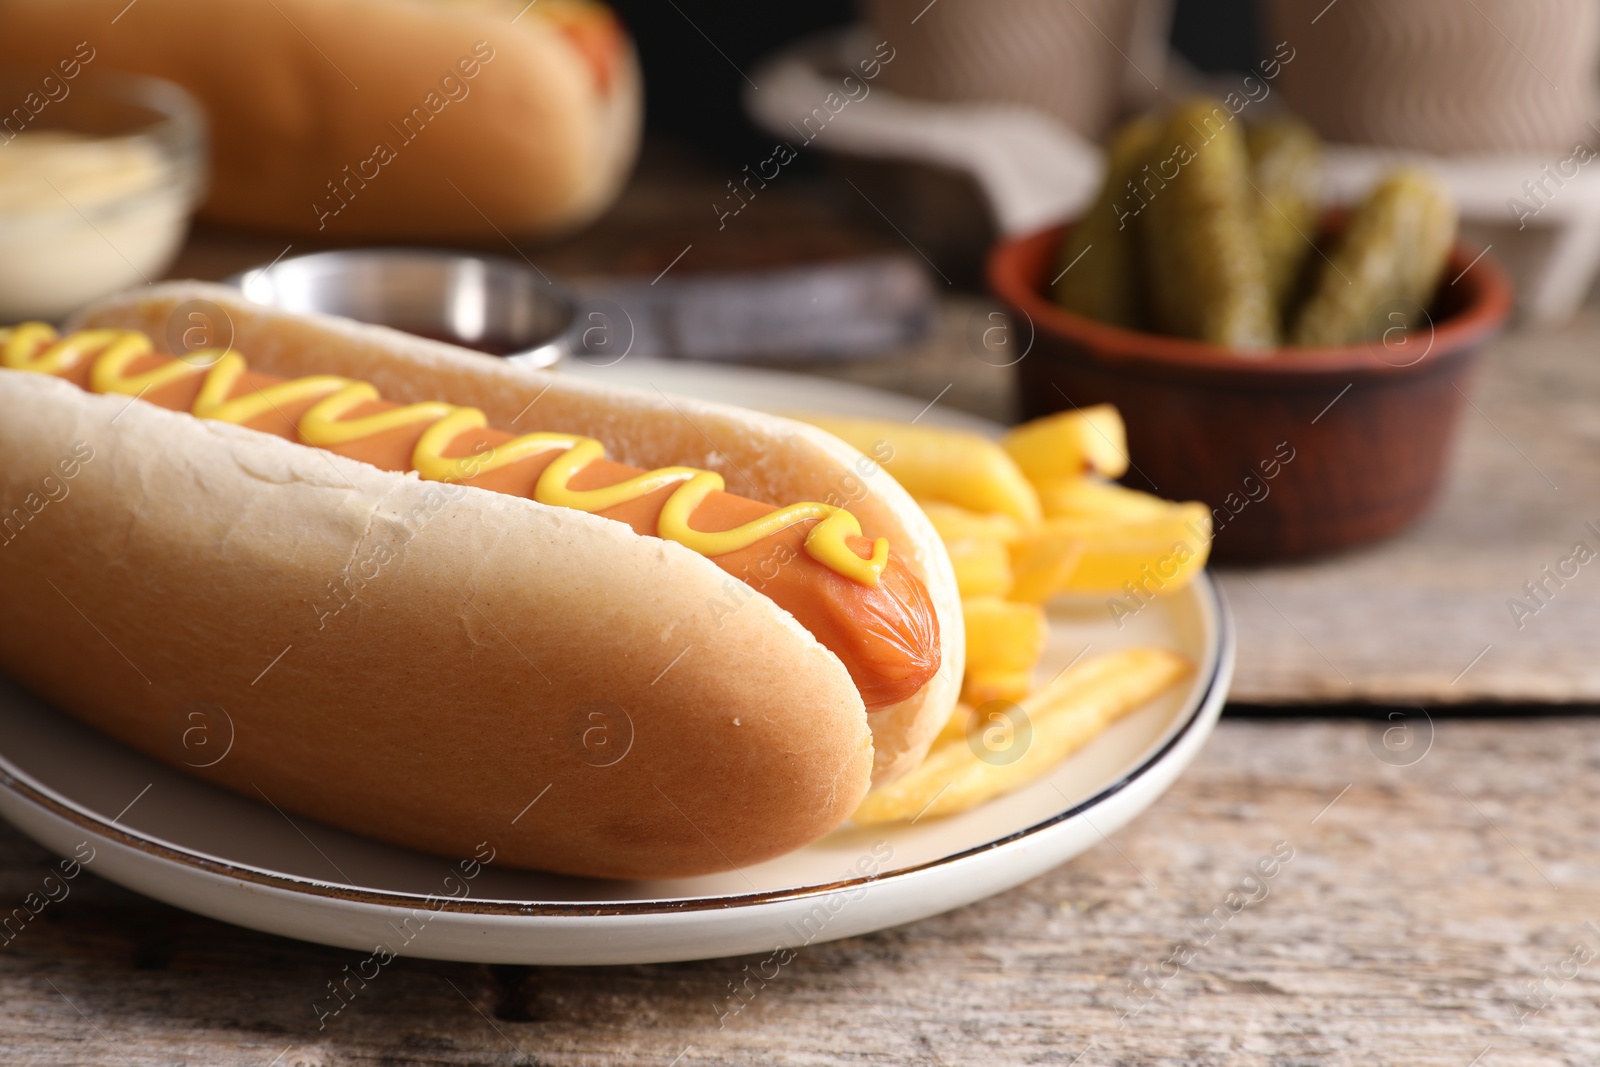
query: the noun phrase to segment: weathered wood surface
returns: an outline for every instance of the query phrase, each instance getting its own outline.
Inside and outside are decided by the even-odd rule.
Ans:
[[[1408,746],[1355,720],[1225,720],[1190,772],[1141,819],[1082,857],[1005,895],[897,930],[806,949],[735,1015],[728,987],[761,957],[653,966],[572,969],[493,967],[397,959],[320,1033],[311,1003],[358,953],[311,946],[222,925],[147,901],[86,874],[0,951],[0,1060],[25,1065],[445,1065],[954,1064],[1201,1065],[1590,1066],[1600,1060],[1599,960],[1566,963],[1599,952],[1600,830],[1591,777],[1600,766],[1600,723],[1590,718],[1427,721],[1418,717]],[[0,829],[0,900],[9,909],[42,885],[53,859],[9,830]],[[1246,879],[1275,851],[1282,858],[1271,878]],[[1146,993],[1130,995],[1128,981],[1149,981]]]
[[[1510,334],[1490,347],[1463,420],[1453,469],[1439,505],[1422,523],[1392,542],[1307,566],[1221,573],[1239,622],[1241,671],[1234,697],[1253,701],[1352,700],[1444,702],[1485,700],[1600,702],[1600,361],[1600,313],[1590,308],[1558,332]]]

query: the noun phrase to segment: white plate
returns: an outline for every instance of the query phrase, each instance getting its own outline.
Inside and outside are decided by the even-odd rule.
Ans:
[[[94,852],[88,870],[181,908],[251,928],[361,951],[488,963],[605,964],[667,961],[774,951],[863,933],[933,915],[1012,887],[1090,848],[1151,805],[1197,753],[1222,708],[1234,662],[1231,626],[1213,585],[1203,577],[1179,594],[1156,603],[1117,629],[1102,604],[1055,607],[1044,672],[1062,669],[1084,650],[1152,643],[1183,651],[1200,666],[1191,684],[1122,720],[1043,781],[966,814],[903,826],[842,829],[808,848],[741,871],[686,880],[631,883],[593,881],[465,865],[413,853],[304,820],[190,778],[123,747],[59,714],[0,678],[0,815],[61,856]],[[723,367],[627,362],[608,369],[576,367],[570,373],[737,403],[911,418],[924,406],[907,398],[813,378]],[[922,420],[985,429],[983,422],[933,409]]]

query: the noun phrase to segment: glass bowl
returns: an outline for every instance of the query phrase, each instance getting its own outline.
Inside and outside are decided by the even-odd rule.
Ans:
[[[91,68],[66,58],[52,68],[0,65],[0,324],[27,319],[58,320],[81,305],[122,288],[158,279],[176,257],[193,211],[206,190],[206,123],[199,104],[181,87],[159,79]]]

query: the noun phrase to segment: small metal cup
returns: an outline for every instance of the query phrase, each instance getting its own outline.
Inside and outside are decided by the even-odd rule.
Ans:
[[[498,257],[412,249],[372,249],[316,253],[287,259],[228,278],[248,300],[290,311],[337,315],[471,348],[527,366],[548,368],[571,356],[580,324],[574,300],[566,290],[530,266]]]

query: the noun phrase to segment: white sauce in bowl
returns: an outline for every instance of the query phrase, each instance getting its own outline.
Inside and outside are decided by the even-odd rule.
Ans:
[[[142,137],[97,138],[69,132],[27,132],[0,144],[0,323],[29,318],[57,319],[89,301],[122,288],[158,278],[175,255],[186,228],[192,191],[154,142]]]

